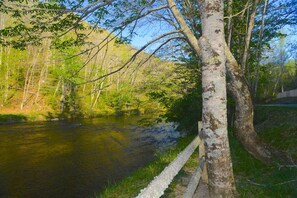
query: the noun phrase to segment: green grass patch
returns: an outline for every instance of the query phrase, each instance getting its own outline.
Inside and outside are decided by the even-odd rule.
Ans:
[[[230,138],[231,147],[232,155],[233,167],[236,183],[237,190],[242,198],[252,198],[250,197],[258,198],[271,197],[276,198],[293,197],[297,197],[297,168],[280,168],[276,165],[272,166],[268,166],[255,159],[234,139]]]
[[[24,115],[20,114],[0,114],[0,123],[10,123],[19,122],[23,122],[28,120],[28,117]]]
[[[29,113],[10,114],[0,114],[0,123],[3,124],[16,123],[23,122],[38,121],[42,121],[46,120],[46,115],[45,117],[43,113],[33,112],[31,112]]]
[[[297,108],[279,107],[257,107],[255,113],[256,128],[259,135],[261,139],[270,145],[279,150],[286,152],[290,155],[295,159],[297,159]]]
[[[194,139],[195,135],[191,135],[183,138],[180,138],[178,142],[176,147],[169,149],[164,153],[158,153],[155,160],[154,160],[146,166],[137,170],[130,176],[124,179],[118,183],[113,185],[108,186],[101,194],[96,194],[95,197],[104,198],[112,198],[117,197],[128,198],[137,196],[141,189],[145,188],[154,177],[161,173],[164,168],[173,160],[174,160],[179,153]]]
[[[234,138],[230,137],[230,144],[231,148],[234,174],[236,179],[236,184],[237,190],[242,198],[248,198],[252,197],[259,198],[269,197],[278,198],[297,197],[297,168],[280,168],[276,163],[272,166],[268,166],[253,158]],[[297,159],[297,128],[296,124],[297,113],[297,109],[284,107],[257,107],[255,111],[255,122],[258,133],[261,139],[275,148],[290,153],[295,160]]]
[[[290,198],[297,197],[297,168],[280,167],[276,164],[269,166],[264,164],[252,157],[232,135],[229,136],[233,164],[233,168],[237,190],[241,198]],[[277,149],[289,152],[296,161],[297,157],[297,109],[282,107],[257,107],[255,114],[255,120],[257,131],[261,139]],[[108,186],[102,193],[95,196],[100,198],[111,197],[134,197],[157,175],[191,142],[195,135],[181,138],[176,147],[170,149],[164,154],[159,153],[153,162],[135,172],[129,177],[116,184]],[[198,152],[195,152],[171,184],[163,197],[172,197],[174,191],[178,183],[181,182],[181,178],[188,174],[188,170],[194,170],[197,165]]]

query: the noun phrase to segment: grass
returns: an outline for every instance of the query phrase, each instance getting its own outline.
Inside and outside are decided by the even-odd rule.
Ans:
[[[4,124],[15,123],[24,122],[41,121],[49,120],[48,116],[47,118],[47,113],[39,112],[31,112],[11,113],[5,113],[0,112],[0,124]]]
[[[0,123],[6,123],[19,122],[23,122],[28,120],[27,116],[20,114],[0,114]]]
[[[145,188],[151,180],[161,172],[185,147],[193,140],[195,136],[194,135],[188,136],[184,138],[180,138],[177,145],[174,149],[168,149],[166,153],[158,153],[155,160],[144,167],[139,169],[130,176],[124,179],[120,182],[116,184],[108,186],[101,194],[96,194],[95,197],[104,198],[113,198],[118,197],[125,198],[136,197],[141,189]]]
[[[234,174],[235,174],[237,190],[242,198],[248,198],[252,197],[259,198],[265,197],[282,198],[297,197],[297,167],[293,168],[281,168],[276,164],[268,167],[252,157],[235,139],[231,137],[230,142],[232,155]],[[297,108],[275,107],[257,107],[255,113],[255,122],[257,131],[261,139],[273,147],[286,152],[292,155],[293,159],[297,160]]]
[[[233,167],[237,190],[241,198],[290,198],[297,197],[297,168],[281,168],[277,165],[268,166],[264,164],[252,157],[232,135],[230,135],[230,143]],[[294,159],[297,159],[297,108],[273,107],[257,107],[255,114],[255,124],[260,138],[272,146],[283,151],[286,151],[292,155]],[[172,161],[182,149],[186,147],[195,136],[188,136],[180,140],[176,148],[170,149],[164,154],[158,154],[155,160],[151,163],[135,172],[135,173],[116,184],[108,186],[102,194],[97,194],[96,197],[104,198],[107,197],[136,197],[142,188],[146,187],[148,183],[164,169],[164,167]],[[198,154],[195,152],[185,166],[166,191],[164,197],[172,197],[172,193],[180,180],[186,174],[187,170],[194,170],[197,163]]]
[[[261,198],[268,197],[278,198],[291,197],[297,197],[297,181],[286,183],[282,183],[289,181],[296,180],[297,176],[297,169],[283,168],[279,169],[278,166],[267,166],[263,164],[259,161],[255,159],[248,153],[244,149],[234,138],[230,138],[230,142],[232,154],[233,165],[233,169],[236,181],[237,190],[242,198],[246,198],[257,197]]]
[[[258,107],[255,112],[256,114],[255,118],[258,123],[256,126],[259,136],[266,142],[275,148],[286,152],[291,155],[295,159],[297,159],[297,108],[279,107]]]

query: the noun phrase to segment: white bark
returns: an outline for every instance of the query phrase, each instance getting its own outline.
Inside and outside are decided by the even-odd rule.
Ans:
[[[201,15],[202,32],[202,36],[199,41],[199,45],[201,49],[202,65],[202,84],[203,92],[202,96],[203,102],[203,113],[202,117],[203,127],[203,138],[205,142],[206,160],[209,181],[210,195],[212,197],[234,197],[235,189],[230,152],[227,129],[226,76],[226,59],[224,51],[225,38],[224,31],[224,23],[223,19],[224,15],[224,11],[223,0],[199,0],[200,11]]]
[[[32,64],[28,69],[26,74],[24,88],[22,100],[20,107],[21,111],[23,109],[26,104],[26,103],[28,99],[28,94],[30,90],[31,83],[33,80],[35,71],[35,67],[37,63],[39,54],[41,53],[41,51],[40,49],[37,53],[33,53],[33,57]]]
[[[180,12],[178,10],[173,0],[167,0],[169,6],[184,35],[186,36],[188,42],[198,55],[202,54],[202,58],[204,63],[202,70],[204,94],[203,95],[204,100],[203,103],[203,127],[205,130],[205,138],[206,142],[205,146],[207,157],[206,162],[210,189],[212,197],[219,197],[223,196],[228,197],[233,197],[235,192],[235,188],[230,155],[229,144],[227,134],[226,101],[225,57],[224,52],[225,41],[224,34],[223,11],[223,0],[199,0],[202,26],[203,35],[199,46],[197,39],[188,27]]]

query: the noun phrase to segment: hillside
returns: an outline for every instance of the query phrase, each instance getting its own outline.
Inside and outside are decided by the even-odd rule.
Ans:
[[[13,120],[13,114],[19,114],[19,119],[39,120],[56,118],[57,117],[67,117],[78,116],[89,117],[103,115],[130,113],[151,113],[162,110],[161,106],[157,101],[152,101],[148,95],[153,90],[158,90],[159,87],[167,87],[175,67],[173,63],[163,61],[156,57],[151,57],[149,60],[150,55],[144,52],[139,53],[136,58],[127,64],[124,68],[110,76],[100,77],[117,70],[124,66],[131,57],[137,50],[127,44],[122,44],[118,42],[115,36],[106,30],[100,29],[91,32],[88,42],[82,46],[65,48],[61,49],[51,46],[51,40],[45,39],[40,46],[27,46],[24,51],[7,46],[1,46],[0,60],[0,114],[11,114],[7,119]],[[1,119],[5,121],[4,115]],[[25,114],[25,118],[21,116]]]

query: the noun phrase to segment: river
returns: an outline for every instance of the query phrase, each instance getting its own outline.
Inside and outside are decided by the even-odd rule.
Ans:
[[[106,185],[116,182],[131,174],[135,170],[143,166],[152,160],[157,150],[162,150],[175,144],[177,138],[179,134],[172,125],[163,123],[150,127],[143,127],[138,124],[140,118],[132,117],[114,117],[110,118],[86,119],[71,122],[43,122],[23,123],[7,125],[0,125],[0,198],[13,197],[32,198],[49,197],[53,198],[66,197],[92,197],[95,193],[100,193]]]

